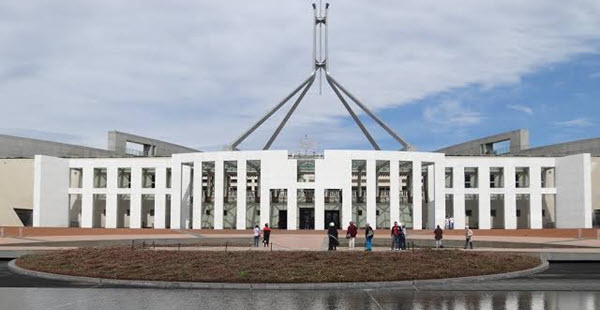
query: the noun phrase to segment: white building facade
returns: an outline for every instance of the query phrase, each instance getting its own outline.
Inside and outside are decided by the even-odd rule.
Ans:
[[[246,229],[266,223],[278,229],[324,229],[330,221],[343,228],[352,220],[362,227],[367,223],[376,228],[388,228],[396,221],[414,229],[443,227],[446,217],[453,217],[457,230],[467,225],[478,229],[559,228],[592,228],[592,214],[591,161],[589,153],[561,157],[447,156],[441,153],[388,151],[326,150],[322,156],[290,156],[287,151],[231,151],[176,154],[171,157],[151,158],[79,158],[75,159],[40,156],[35,156],[33,225],[40,227],[70,227],[205,229]]]

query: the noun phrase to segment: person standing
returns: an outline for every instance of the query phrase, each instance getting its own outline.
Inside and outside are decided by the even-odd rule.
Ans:
[[[455,218],[451,217],[449,219],[450,230],[451,228],[453,231],[454,227],[454,219]]]
[[[443,231],[438,224],[437,227],[434,231],[436,248],[443,248],[442,242],[443,236]]]
[[[468,246],[470,246],[470,249],[473,249],[473,242],[472,244],[473,233],[471,229],[470,229],[468,225],[466,225],[465,228],[465,238],[466,240],[464,249],[467,249]]]
[[[402,224],[401,227],[402,227],[401,231],[400,240],[400,248],[403,250],[407,249],[406,248],[406,236],[407,238],[406,232],[406,228],[405,224]]]
[[[265,223],[265,227],[263,229],[263,247],[268,247],[269,245],[270,238],[270,234],[271,230],[268,224],[269,223]]]
[[[397,221],[395,221],[393,227],[392,226],[391,231],[392,243],[391,250],[399,250],[400,248],[400,236],[402,232],[402,230],[400,226],[398,225]]]
[[[328,232],[327,232],[329,240],[329,245],[328,250],[333,251],[335,251],[339,243],[338,238],[338,232],[333,221],[329,225],[329,227]]]
[[[347,229],[347,232],[346,237],[349,238],[349,249],[352,250],[354,249],[355,245],[355,241],[357,233],[358,230],[353,221],[351,221]]]
[[[254,232],[254,247],[258,247],[259,243],[259,239],[261,234],[261,231],[258,225],[255,225]]]
[[[446,229],[446,230],[450,228],[450,221],[449,216],[446,216],[445,218],[444,227],[445,225],[444,229]]]
[[[372,251],[372,242],[374,235],[374,231],[372,227],[371,227],[369,223],[366,223],[365,232],[365,240],[366,238],[365,249],[367,251]]]

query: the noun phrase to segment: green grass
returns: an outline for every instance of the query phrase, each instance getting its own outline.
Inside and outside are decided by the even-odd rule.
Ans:
[[[108,278],[147,280],[207,282],[268,283],[345,282],[391,281],[461,277],[508,272],[527,269],[539,265],[539,259],[525,255],[502,253],[466,252],[455,250],[426,250],[399,252],[358,252],[244,251],[231,252],[185,251],[158,251],[126,248],[122,247],[86,248],[23,256],[17,260],[17,265],[23,268],[60,274]]]

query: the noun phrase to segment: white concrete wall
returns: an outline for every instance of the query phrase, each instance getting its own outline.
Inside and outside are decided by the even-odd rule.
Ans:
[[[568,227],[586,227],[591,221],[591,188],[589,155],[576,155],[558,159],[545,157],[452,157],[440,153],[377,151],[326,150],[323,158],[315,158],[315,182],[297,182],[296,173],[297,160],[289,158],[287,151],[243,151],[177,154],[169,158],[122,158],[62,159],[40,156],[35,164],[37,202],[38,206],[34,215],[39,226],[68,225],[68,194],[82,194],[82,227],[92,227],[92,203],[94,194],[106,194],[106,226],[116,227],[117,194],[131,194],[131,227],[140,228],[142,221],[141,194],[155,194],[155,228],[166,227],[165,195],[171,194],[171,229],[200,228],[202,213],[200,168],[203,162],[215,162],[215,189],[214,228],[223,228],[223,161],[234,161],[238,162],[237,229],[244,229],[246,205],[245,192],[246,160],[257,160],[261,161],[261,182],[260,225],[270,222],[270,189],[288,189],[288,229],[297,229],[297,189],[315,189],[315,229],[324,229],[324,190],[329,189],[342,189],[341,223],[344,228],[352,218],[352,160],[364,160],[367,164],[367,221],[376,226],[376,195],[375,168],[377,160],[390,162],[390,224],[399,219],[399,162],[413,162],[413,226],[418,230],[425,224],[430,228],[444,223],[445,211],[445,194],[452,194],[456,229],[465,226],[465,194],[479,194],[478,219],[480,228],[491,229],[490,194],[504,194],[504,226],[509,229],[517,228],[515,196],[529,193],[531,228],[542,228],[541,194],[557,194],[557,225]],[[421,174],[422,163],[434,163],[429,166],[430,200],[427,223],[422,224]],[[542,167],[557,167],[557,188],[541,188],[540,172]],[[531,181],[529,188],[515,188],[514,174],[517,167],[529,167]],[[502,167],[504,171],[504,188],[489,188],[489,172],[491,167]],[[156,188],[141,188],[141,168],[154,168],[156,172]],[[83,188],[68,188],[68,173],[70,168],[83,168]],[[478,188],[464,188],[464,167],[478,167]],[[132,174],[131,188],[117,188],[117,168],[131,168]],[[106,168],[108,176],[107,188],[93,188],[93,168]],[[453,188],[445,188],[444,172],[446,167],[453,167]],[[166,170],[169,166],[172,170],[172,188],[166,189]],[[189,218],[189,208],[193,208],[193,218]],[[193,194],[193,204],[188,203]]]
[[[578,154],[559,158],[557,159],[556,176],[557,195],[556,198],[556,228],[592,228],[591,173],[591,159],[589,154]]]
[[[505,229],[517,229],[516,200],[516,194],[530,194],[530,208],[531,228],[542,228],[542,194],[553,194],[557,192],[557,188],[541,188],[541,167],[555,167],[557,163],[555,158],[539,157],[505,157],[447,156],[445,162],[446,167],[453,167],[453,188],[445,188],[446,193],[454,195],[454,204],[455,228],[462,228],[466,224],[464,216],[465,194],[479,194],[478,219],[480,229],[491,229],[492,221],[490,210],[490,194],[504,194],[504,222]],[[530,184],[528,188],[515,188],[515,171],[517,167],[528,167],[530,172]],[[478,167],[478,188],[464,188],[464,171],[465,167]],[[489,170],[494,167],[502,167],[504,172],[504,183],[502,188],[490,188]]]
[[[33,222],[33,227],[68,227],[69,210],[68,193],[69,174],[68,163],[70,160],[47,156],[36,155],[34,159],[34,169]]]

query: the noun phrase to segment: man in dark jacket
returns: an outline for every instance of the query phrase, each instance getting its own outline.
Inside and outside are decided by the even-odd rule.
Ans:
[[[353,221],[351,221],[350,224],[347,229],[346,238],[350,239],[349,240],[349,249],[352,250],[353,250],[355,245],[355,241],[357,234],[358,230],[357,226],[354,225]]]
[[[334,252],[339,244],[337,228],[336,230],[335,225],[335,223],[331,222],[329,226],[328,232],[327,232],[329,240],[329,245],[328,250],[333,250]]]
[[[437,227],[434,231],[435,238],[436,248],[443,248],[442,243],[443,235],[443,231],[438,224]]]

